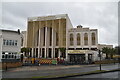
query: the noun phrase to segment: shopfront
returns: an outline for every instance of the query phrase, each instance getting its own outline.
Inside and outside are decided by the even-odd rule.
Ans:
[[[93,55],[94,57],[93,53],[88,50],[68,50],[68,58],[70,63],[79,64],[92,63],[93,61]]]

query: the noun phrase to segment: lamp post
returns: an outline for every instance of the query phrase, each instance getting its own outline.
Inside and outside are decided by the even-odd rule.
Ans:
[[[99,68],[100,66],[100,72],[101,70],[101,51],[99,49],[99,51],[100,63]]]

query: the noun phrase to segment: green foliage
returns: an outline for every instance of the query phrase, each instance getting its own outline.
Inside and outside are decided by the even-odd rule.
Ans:
[[[61,51],[62,57],[66,58],[65,57],[66,48],[62,47],[60,49],[59,47],[60,53]]]
[[[117,54],[117,48],[112,48],[104,47],[103,49],[102,47],[102,52],[106,54],[106,59],[110,58],[107,56],[109,55],[111,59],[113,59],[113,55]]]
[[[24,48],[21,48],[21,52],[23,53],[23,52],[27,53],[31,51],[30,50],[29,48],[22,47]]]
[[[28,48],[23,47],[22,49],[21,47],[21,53],[24,53],[26,57],[27,55],[28,57],[28,55],[31,50]]]
[[[59,49],[61,53],[65,53],[66,49],[67,48],[62,47],[60,48]]]

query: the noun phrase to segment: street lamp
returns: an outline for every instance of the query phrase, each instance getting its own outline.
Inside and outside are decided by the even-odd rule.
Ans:
[[[100,62],[100,66],[99,64],[100,68],[100,72],[101,70],[101,51],[99,49],[98,53],[99,51]]]

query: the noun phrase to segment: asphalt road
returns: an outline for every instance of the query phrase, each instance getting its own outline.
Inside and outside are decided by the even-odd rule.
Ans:
[[[53,70],[55,69],[49,70],[42,70],[28,71],[17,71],[13,72],[15,71],[11,72],[13,71],[7,71],[6,73],[6,71],[2,73],[2,78],[30,78],[38,76],[44,76],[59,75],[68,74],[75,73],[79,73],[86,72],[90,71],[99,70],[99,66],[97,65],[94,66],[82,67],[69,68],[61,69]],[[114,65],[115,64],[110,64],[108,65],[102,65],[102,70],[108,70],[117,69],[119,67],[118,64]]]
[[[85,75],[83,76],[71,77],[74,78],[119,78],[119,76],[120,72],[111,72],[107,73],[103,73],[99,74]]]

